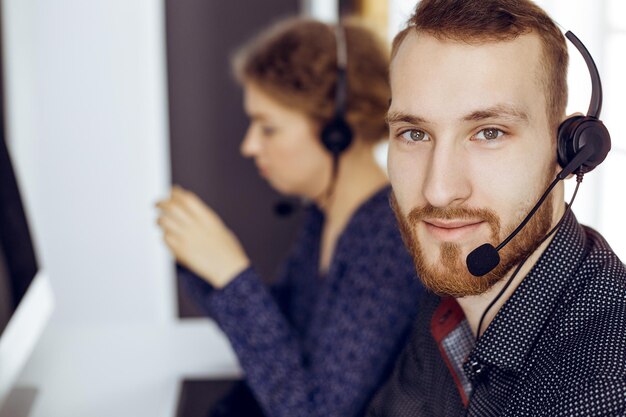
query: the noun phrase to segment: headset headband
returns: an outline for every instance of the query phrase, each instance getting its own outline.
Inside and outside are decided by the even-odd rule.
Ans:
[[[346,105],[347,91],[346,69],[347,65],[347,49],[345,37],[345,30],[341,24],[337,24],[335,27],[336,49],[337,55],[337,80],[335,96],[335,114],[339,117],[343,117]]]
[[[598,70],[590,53],[584,45],[570,30],[565,33],[566,38],[575,46],[583,57],[590,73],[592,85],[592,95],[590,101],[589,107],[587,112],[587,116],[599,119],[602,106],[602,86]]]

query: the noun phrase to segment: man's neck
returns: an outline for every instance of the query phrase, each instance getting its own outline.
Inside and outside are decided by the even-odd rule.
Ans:
[[[518,266],[514,266],[505,276],[486,292],[479,295],[456,298],[463,311],[474,335],[477,334],[479,322],[485,310],[492,301],[506,284]],[[547,248],[554,236],[554,234],[541,245],[533,252],[519,271],[511,284],[505,292],[491,308],[484,318],[480,331],[482,335],[488,327],[505,302],[509,299],[533,267]]]

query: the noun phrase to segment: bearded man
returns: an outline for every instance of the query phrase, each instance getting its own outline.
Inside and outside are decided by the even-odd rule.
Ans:
[[[568,55],[564,36],[544,11],[528,0],[421,0],[407,27],[394,39],[391,67],[392,98],[388,114],[390,137],[388,168],[394,193],[393,204],[405,242],[413,256],[419,276],[431,291],[423,297],[412,337],[387,384],[378,393],[369,408],[368,416],[561,416],[626,415],[626,268],[598,232],[580,225],[564,203],[563,177],[572,172],[581,179],[585,168],[578,165],[563,173],[557,157],[557,130],[566,117]],[[546,198],[525,226],[499,252],[499,259],[476,276],[465,261],[474,250],[487,242],[495,247],[512,233],[549,188]],[[596,134],[588,136],[590,146],[596,146]]]

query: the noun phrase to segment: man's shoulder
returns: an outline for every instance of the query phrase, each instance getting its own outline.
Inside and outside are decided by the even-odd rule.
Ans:
[[[623,305],[626,301],[626,267],[600,233],[587,226],[582,226],[584,233],[584,246],[583,253],[574,269],[562,298],[565,304],[569,303],[594,301],[591,307],[602,308],[608,304],[617,303]]]
[[[586,241],[585,254],[582,259],[561,298],[560,307],[552,320],[553,342],[558,341],[560,369],[567,375],[568,366],[572,365],[571,376],[575,378],[584,374],[586,378],[610,379],[614,377],[622,378],[626,376],[626,268],[601,235],[593,229],[585,227]]]
[[[564,300],[571,299],[573,309],[583,310],[596,315],[609,314],[606,318],[613,321],[622,320],[622,325],[626,325],[624,321],[626,314],[626,267],[600,233],[589,227],[583,226],[586,237],[585,253],[572,278],[569,290],[564,296]]]
[[[565,286],[561,288],[557,304],[538,342],[525,380],[536,389],[541,389],[541,415],[561,416],[572,415],[572,410],[583,410],[585,415],[599,415],[598,410],[605,410],[607,415],[622,415],[626,407],[626,268],[601,235],[592,229],[585,227],[585,244],[584,253]],[[537,380],[544,381],[538,386]]]
[[[602,235],[594,229],[588,226],[582,226],[584,231],[586,240],[585,253],[581,267],[578,271],[593,275],[605,276],[609,275],[616,279],[624,285],[626,278],[626,267],[616,254]]]

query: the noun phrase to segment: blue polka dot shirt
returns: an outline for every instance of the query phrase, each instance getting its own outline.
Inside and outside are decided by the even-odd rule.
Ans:
[[[549,246],[513,294],[502,307],[476,344],[465,319],[454,330],[459,332],[453,355],[446,355],[433,336],[433,330],[455,315],[444,312],[437,319],[437,312],[448,300],[443,300],[431,293],[424,293],[410,342],[400,357],[391,378],[375,397],[368,411],[368,417],[471,416],[479,417],[500,416],[544,416],[549,417],[626,416],[626,268],[607,243],[596,231],[580,225],[570,211]],[[468,380],[468,389],[464,391],[462,380]],[[457,353],[466,348],[465,354]]]

